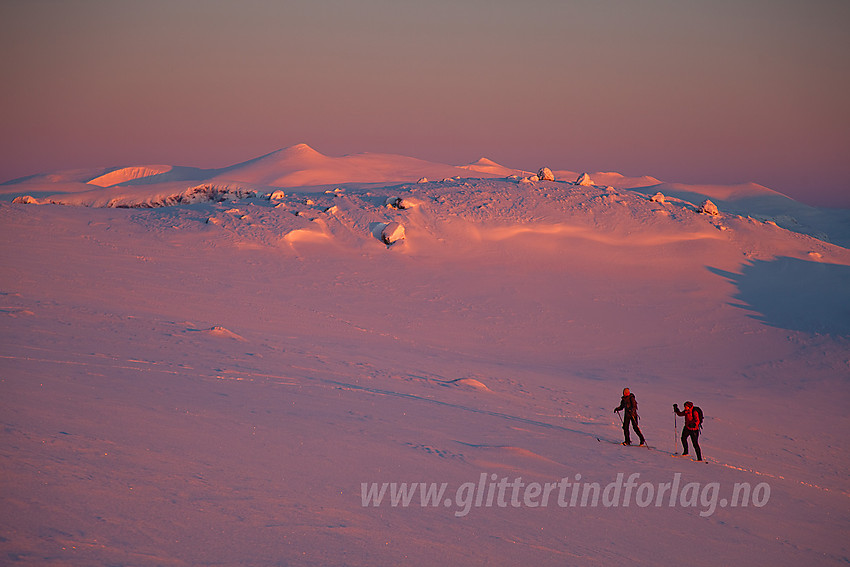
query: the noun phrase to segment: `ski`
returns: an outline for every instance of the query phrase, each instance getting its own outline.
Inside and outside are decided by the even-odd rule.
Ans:
[[[600,442],[604,441],[615,445],[635,447],[640,447],[654,450],[657,448],[646,444],[640,445],[636,444],[632,444],[626,445],[625,443],[612,441],[606,439],[604,440],[596,436],[597,441]]]
[[[670,456],[677,458],[683,458],[691,460],[695,462],[702,462],[708,464],[708,460],[704,459],[700,461],[694,458],[689,454],[686,455],[678,453],[674,453]]]

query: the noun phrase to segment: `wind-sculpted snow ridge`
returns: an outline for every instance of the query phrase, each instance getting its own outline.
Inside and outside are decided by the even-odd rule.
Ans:
[[[237,187],[222,186],[210,184],[202,184],[188,189],[184,192],[166,197],[163,199],[153,199],[146,203],[140,203],[134,206],[145,207],[158,207],[179,205],[202,202],[221,202],[238,199],[244,199],[255,198],[258,191]],[[132,207],[135,205],[120,205],[112,204],[109,206],[121,206]]]
[[[134,217],[139,223],[167,231],[204,229],[215,240],[240,248],[270,248],[302,254],[315,245],[352,250],[385,250],[404,255],[440,254],[461,255],[515,246],[543,256],[564,247],[582,246],[589,251],[600,245],[609,248],[594,253],[607,254],[617,249],[627,263],[637,260],[641,248],[655,255],[690,242],[709,241],[737,249],[748,258],[768,259],[778,254],[804,259],[843,263],[847,260],[828,244],[781,229],[775,224],[729,213],[703,214],[699,205],[674,198],[658,199],[633,191],[558,181],[531,181],[512,179],[454,179],[397,185],[352,184],[302,191],[264,191],[252,186],[203,184],[179,190],[179,184],[102,189],[58,196],[30,202],[114,208],[165,209],[167,213]]]
[[[220,202],[254,198],[258,195],[258,190],[237,186],[207,183],[190,187],[173,193],[165,192],[159,187],[146,188],[108,188],[104,191],[100,190],[47,197],[39,199],[29,196],[16,197],[12,203],[33,204],[53,204],[113,208],[157,208],[205,202]]]
[[[538,181],[514,177],[506,179],[457,179],[396,185],[352,184],[284,192],[280,190],[266,191],[251,185],[206,183],[185,188],[178,183],[105,188],[42,198],[18,197],[16,203],[72,205],[113,208],[156,208],[206,204],[219,205],[212,210],[190,212],[243,244],[279,246],[321,242],[358,247],[382,244],[410,253],[449,244],[456,250],[479,246],[483,243],[532,238],[541,246],[570,239],[629,248],[665,246],[684,241],[707,240],[737,241],[756,230],[760,234],[779,228],[777,224],[738,214],[728,214],[714,206],[699,205],[680,199],[587,184],[587,175],[572,181]],[[800,254],[827,254],[820,246],[800,243]]]
[[[103,187],[107,187],[143,178],[165,174],[173,170],[172,166],[164,165],[151,165],[147,166],[125,167],[105,174],[88,181],[89,184]]]
[[[486,158],[465,166],[446,165],[393,154],[362,153],[337,157],[326,156],[303,143],[228,167],[208,169],[164,165],[65,171],[11,181],[0,185],[0,193],[17,203],[78,205],[91,207],[152,208],[269,197],[282,206],[291,201],[277,198],[288,193],[319,195],[342,187],[352,196],[374,190],[397,200],[395,208],[404,210],[419,192],[429,191],[434,215],[440,212],[433,205],[454,192],[488,192],[498,187],[507,188],[509,196],[485,203],[472,195],[470,202],[481,202],[480,208],[454,212],[457,217],[441,224],[457,224],[466,217],[473,225],[509,208],[504,203],[528,203],[542,191],[552,191],[544,197],[556,210],[566,194],[571,194],[572,215],[584,216],[592,207],[600,217],[611,217],[609,206],[628,203],[634,214],[647,210],[640,197],[644,195],[658,204],[651,216],[634,220],[640,224],[667,215],[674,219],[684,210],[697,211],[700,203],[709,201],[715,206],[705,209],[718,212],[718,230],[723,230],[722,217],[750,218],[753,222],[769,224],[845,247],[850,246],[850,212],[810,207],[757,184],[702,186],[664,183],[651,176],[627,177],[615,172],[582,173],[541,167],[536,174],[506,167]],[[574,223],[558,219],[544,224],[535,218],[512,220],[505,216],[496,231],[489,234],[486,226],[470,229],[463,239],[504,238],[504,234],[559,233],[609,239],[607,231],[577,229]],[[415,220],[411,226],[401,224],[407,243],[417,241]],[[312,228],[298,227],[309,232],[291,236],[291,240],[315,240]],[[334,223],[318,231],[323,241],[332,235]],[[404,187],[397,195],[390,195],[382,187]],[[691,228],[681,227],[680,235],[697,235]],[[422,218],[430,214],[427,207],[411,216]],[[388,224],[398,219],[376,219],[369,222]],[[642,240],[634,234],[627,239],[631,245]],[[670,241],[670,235],[643,241]],[[371,235],[374,224],[364,232]],[[646,234],[646,227],[634,229]]]

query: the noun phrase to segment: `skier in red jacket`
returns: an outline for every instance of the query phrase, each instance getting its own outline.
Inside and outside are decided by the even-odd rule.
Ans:
[[[674,412],[679,416],[685,416],[685,424],[682,431],[681,440],[683,447],[683,455],[688,455],[689,453],[687,441],[690,437],[697,457],[697,461],[702,461],[701,450],[698,441],[701,419],[698,412],[694,410],[693,402],[687,401],[684,405],[684,411],[680,411],[677,404],[673,405]]]

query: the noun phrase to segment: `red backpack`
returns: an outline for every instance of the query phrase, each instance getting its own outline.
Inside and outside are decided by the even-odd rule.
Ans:
[[[701,408],[697,406],[693,406],[692,411],[695,414],[697,418],[697,422],[700,430],[702,430],[702,426],[704,419],[703,410],[702,412]]]

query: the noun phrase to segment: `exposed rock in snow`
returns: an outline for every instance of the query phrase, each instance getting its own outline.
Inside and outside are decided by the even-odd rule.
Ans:
[[[134,205],[117,204],[116,206],[157,207],[203,202],[219,202],[244,198],[256,198],[258,193],[254,190],[207,184],[192,187],[178,194],[169,196],[158,200],[153,200],[147,203],[141,203]]]
[[[12,203],[21,204],[41,204],[41,201],[33,197],[28,195],[20,196],[12,200]]]
[[[247,340],[245,338],[221,326],[215,326],[206,331],[209,335],[225,338],[233,339],[241,342],[245,342]]]
[[[461,387],[466,389],[470,389],[482,391],[491,391],[485,384],[478,380],[473,378],[462,378],[449,381],[448,384],[455,386]]]
[[[398,197],[388,197],[385,204],[389,207],[399,209],[409,209],[414,207],[417,204],[409,199]]]
[[[650,201],[655,202],[661,203],[665,203],[666,202],[666,198],[661,192],[657,192],[656,194],[651,197],[650,196]]]
[[[277,190],[275,191],[269,195],[269,199],[272,200],[281,200],[285,199],[286,196],[284,191],[281,190]]]
[[[554,181],[555,179],[554,175],[550,169],[546,167],[544,167],[539,170],[538,175],[538,179],[546,181]]]
[[[427,177],[422,177],[416,182],[421,184],[425,183],[428,183],[429,181]]]
[[[576,184],[582,186],[591,186],[595,184],[587,173],[582,173],[578,178],[575,183]]]
[[[719,215],[719,211],[716,205],[710,200],[706,198],[698,208],[698,212],[704,214],[715,215]]]
[[[112,208],[153,208],[204,202],[221,202],[232,200],[257,197],[257,191],[243,188],[224,185],[202,184],[185,190],[179,193],[168,195],[153,196],[146,198],[139,198],[128,195],[112,199],[104,206]]]
[[[396,242],[405,238],[405,229],[399,222],[391,222],[384,227],[381,233],[381,240],[388,245],[391,245]]]

